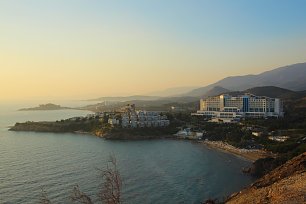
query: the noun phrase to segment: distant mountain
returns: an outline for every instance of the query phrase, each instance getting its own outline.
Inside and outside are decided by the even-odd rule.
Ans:
[[[186,96],[190,96],[194,97],[203,98],[212,96],[221,95],[219,94],[230,92],[230,90],[228,89],[226,89],[220,86],[215,86],[213,87],[209,86],[207,87],[199,88],[192,91],[184,95]]]
[[[217,87],[214,87],[205,93],[203,97],[207,97],[219,95],[225,93],[230,92],[230,90],[224,88],[219,86],[215,86]]]
[[[169,88],[164,90],[152,92],[147,95],[158,96],[166,97],[173,96],[178,96],[190,91],[194,90],[195,89],[199,87],[191,86],[187,86],[189,87],[179,87]]]
[[[234,76],[225,78],[213,84],[193,90],[184,94],[186,96],[200,96],[204,95],[211,89],[217,86],[223,87],[223,88],[231,90],[240,91],[255,87],[264,86],[274,86],[291,90],[298,91],[306,90],[306,63],[298,63],[300,64],[295,64],[287,66],[282,67],[256,75]]]
[[[133,95],[135,96],[119,97],[102,97],[94,99],[90,99],[89,101],[113,101],[122,102],[136,100],[145,100],[143,101],[157,100],[161,98],[162,97],[156,96],[147,96],[137,95]]]

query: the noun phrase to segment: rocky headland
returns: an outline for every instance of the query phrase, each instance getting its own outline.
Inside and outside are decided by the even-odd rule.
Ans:
[[[306,203],[306,153],[304,153],[288,161],[284,164],[273,170],[269,173],[265,175],[250,186],[237,193],[232,195],[225,203],[232,204],[242,204],[246,203],[251,204],[263,204],[267,203],[284,204],[290,203],[295,204]]]

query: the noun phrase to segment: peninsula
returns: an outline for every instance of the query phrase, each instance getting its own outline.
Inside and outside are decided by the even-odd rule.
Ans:
[[[50,122],[34,122],[30,121],[23,123],[17,123],[8,130],[13,131],[23,131],[42,132],[65,133],[71,133],[88,134],[107,139],[111,139],[115,140],[119,139],[126,140],[152,139],[171,138],[176,137],[172,135],[173,131],[173,126],[153,128],[155,127],[133,128],[129,128],[115,127],[98,119],[94,118],[91,119],[87,118],[70,118],[70,119],[58,121]]]

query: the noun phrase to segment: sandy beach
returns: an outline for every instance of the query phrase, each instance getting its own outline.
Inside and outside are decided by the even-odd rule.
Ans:
[[[207,146],[211,148],[217,149],[225,152],[228,153],[234,154],[234,155],[242,157],[253,162],[257,160],[257,159],[269,157],[275,157],[275,155],[269,152],[262,150],[254,150],[244,149],[240,149],[221,141],[204,141],[200,143],[202,143]]]

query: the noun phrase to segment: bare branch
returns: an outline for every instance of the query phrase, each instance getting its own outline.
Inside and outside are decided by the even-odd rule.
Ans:
[[[99,170],[101,171],[101,175],[103,180],[100,191],[98,195],[102,203],[109,204],[120,204],[122,203],[121,198],[121,194],[122,182],[120,174],[117,167],[117,163],[116,159],[114,155],[110,155],[109,160],[107,166],[105,170]]]
[[[41,189],[42,193],[41,191],[41,198],[39,203],[42,204],[51,204],[51,201],[49,200],[47,192],[45,191],[43,187]]]
[[[82,204],[93,204],[93,201],[92,203],[91,198],[84,193],[82,192],[81,191],[78,185],[76,185],[75,187],[74,185],[73,191],[71,197],[72,202],[74,202]]]

